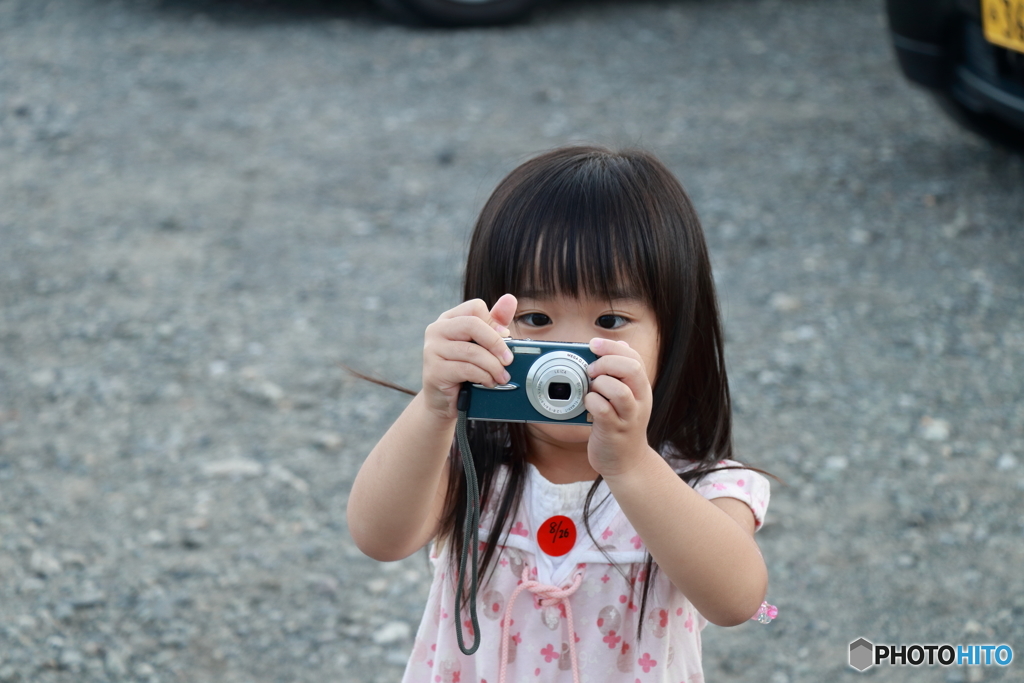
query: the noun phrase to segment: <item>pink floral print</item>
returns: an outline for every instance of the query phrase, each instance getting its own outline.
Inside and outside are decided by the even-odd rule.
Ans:
[[[645,652],[641,658],[637,662],[644,671],[644,673],[649,673],[650,669],[654,667],[658,662],[652,658],[649,653]]]
[[[576,546],[592,554],[582,559],[567,559],[571,571],[584,573],[580,590],[570,598],[576,633],[569,633],[565,605],[546,607],[526,598],[514,604],[510,614],[507,641],[507,682],[572,683],[572,662],[568,640],[573,640],[581,678],[597,683],[704,683],[701,661],[701,631],[707,622],[661,572],[645,576],[642,561],[646,554],[642,540],[611,497],[605,505],[611,511],[594,526],[597,541],[581,533]],[[538,549],[530,531],[536,522],[561,513],[578,521],[582,498],[576,504],[563,487],[530,476],[526,483],[532,506],[547,505],[535,513],[524,505],[515,516],[507,537],[503,536],[493,573],[481,585],[477,604],[481,645],[476,654],[466,657],[458,650],[453,617],[465,623],[464,638],[472,638],[468,609],[458,616],[451,612],[454,604],[454,578],[445,574],[450,560],[445,544],[436,544],[430,553],[435,577],[402,683],[497,683],[499,678],[502,630],[508,598],[520,583],[526,567],[532,580],[546,580],[552,570],[538,573]],[[756,527],[761,527],[769,499],[768,480],[749,470],[735,469],[709,473],[693,489],[706,498],[731,497],[747,503],[754,515]],[[639,595],[649,583],[648,601],[643,618],[643,641],[636,641]],[[629,558],[610,564],[602,553]],[[565,501],[563,509],[553,507],[551,501]],[[486,514],[480,529],[488,531]]]

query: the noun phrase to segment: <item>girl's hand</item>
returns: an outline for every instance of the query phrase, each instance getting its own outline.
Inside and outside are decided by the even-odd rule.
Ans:
[[[594,470],[605,477],[620,474],[630,469],[648,450],[647,429],[652,407],[652,387],[641,356],[624,342],[594,337],[590,343],[591,350],[601,357],[589,365],[590,391],[584,398],[584,405],[593,417],[592,432],[588,442],[589,461]]]
[[[423,396],[430,411],[445,420],[454,420],[457,416],[457,399],[462,383],[466,381],[492,386],[507,382],[510,378],[504,367],[512,361],[512,355],[502,338],[509,335],[508,327],[513,320],[517,305],[516,297],[505,293],[489,312],[481,298],[467,301],[442,314],[437,320],[426,328],[424,346]]]

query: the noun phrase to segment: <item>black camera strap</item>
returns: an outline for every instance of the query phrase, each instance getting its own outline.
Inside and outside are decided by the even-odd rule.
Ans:
[[[470,398],[470,391],[467,383],[460,390],[457,407],[458,413],[456,429],[457,440],[466,481],[466,509],[462,540],[462,545],[456,589],[454,615],[457,639],[461,651],[467,656],[475,653],[479,647],[481,638],[477,612],[479,526],[480,508],[479,486],[467,434],[467,416]],[[467,649],[462,632],[461,603],[465,585],[467,557],[471,553],[471,574],[469,596],[469,609],[473,635],[473,645]]]

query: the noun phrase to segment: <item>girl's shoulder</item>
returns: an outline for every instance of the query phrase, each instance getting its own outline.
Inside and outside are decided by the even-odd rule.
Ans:
[[[729,497],[741,500],[749,506],[755,517],[755,530],[763,525],[770,498],[770,485],[767,477],[735,460],[724,459],[717,462],[712,469],[701,476],[692,485],[694,490],[709,500],[722,497]],[[677,473],[683,474],[696,468],[701,463],[691,462],[673,467]]]

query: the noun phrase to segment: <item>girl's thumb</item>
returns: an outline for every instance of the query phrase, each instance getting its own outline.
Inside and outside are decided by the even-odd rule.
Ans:
[[[508,332],[508,328],[514,318],[517,307],[517,299],[512,294],[506,294],[499,298],[490,311],[491,323],[499,332]]]

